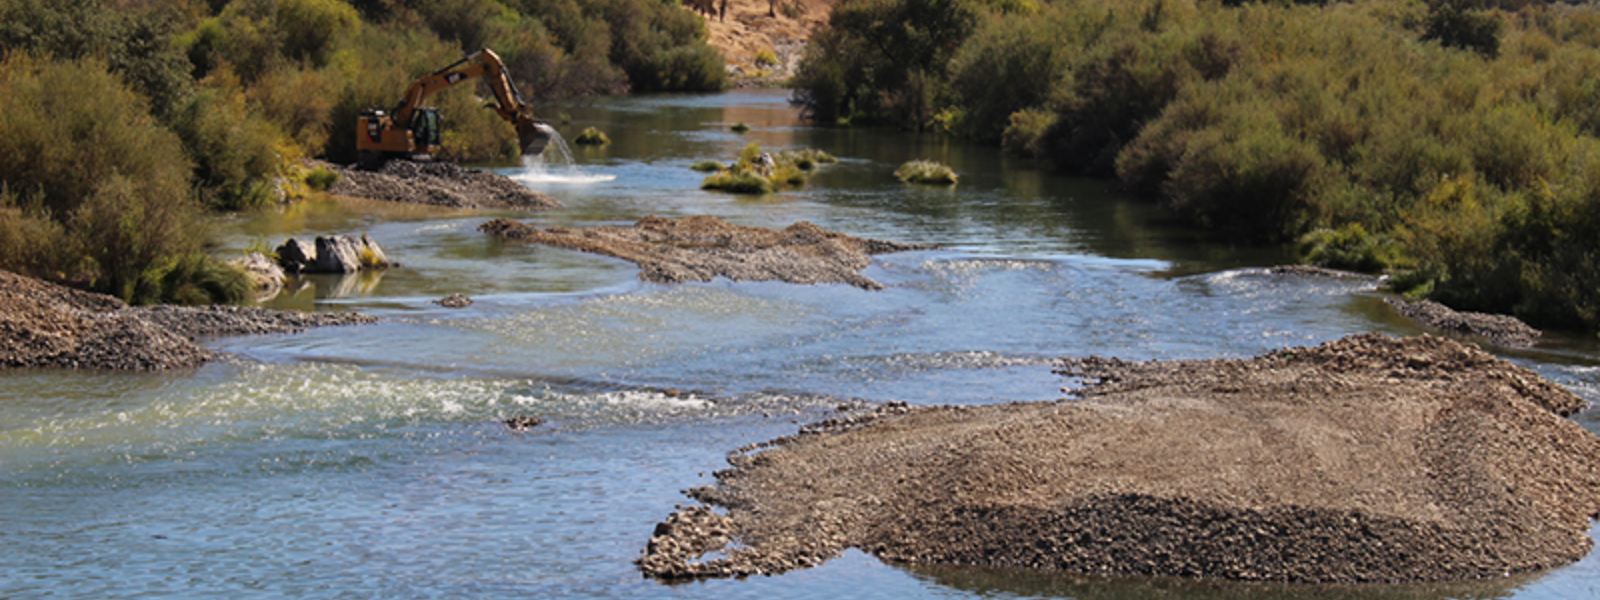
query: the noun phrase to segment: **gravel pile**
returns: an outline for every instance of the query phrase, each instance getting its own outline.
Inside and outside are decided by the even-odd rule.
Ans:
[[[560,202],[549,196],[532,190],[517,182],[499,174],[473,169],[466,169],[449,162],[416,162],[405,160],[390,160],[381,171],[373,172],[331,165],[323,165],[338,172],[341,178],[327,191],[336,195],[399,202],[406,202],[460,208],[515,209],[542,210],[561,206]]]
[[[1387,297],[1388,304],[1401,314],[1422,325],[1449,332],[1481,336],[1498,345],[1513,347],[1528,347],[1537,342],[1542,333],[1515,317],[1474,312],[1457,311],[1437,302],[1428,300],[1408,301]]]
[[[375,322],[376,318],[355,314],[309,314],[240,307],[131,307],[112,297],[78,291],[0,270],[0,367],[57,367],[138,370],[156,370],[195,367],[218,356],[213,352],[197,346],[195,340],[202,337],[295,332],[311,327]]]
[[[799,434],[736,451],[715,485],[690,490],[705,505],[681,509],[657,528],[638,564],[645,574],[664,579],[772,573],[815,565],[852,546],[891,561],[1035,568],[1076,572],[1308,582],[1383,582],[1463,580],[1542,570],[1575,562],[1589,551],[1588,523],[1600,509],[1600,438],[1563,417],[1584,404],[1567,391],[1468,345],[1433,337],[1398,339],[1361,334],[1315,347],[1285,349],[1249,359],[1135,363],[1099,358],[1062,361],[1058,373],[1094,383],[1066,401],[954,407],[889,406],[805,428]]]
[[[799,222],[780,231],[734,225],[711,216],[697,216],[674,220],[651,216],[630,227],[600,227],[584,230],[561,228],[542,229],[506,219],[498,219],[482,225],[479,230],[493,236],[606,255],[627,260],[641,266],[640,280],[662,283],[709,281],[719,276],[738,281],[780,281],[799,284],[844,283],[875,291],[884,286],[859,272],[870,264],[870,255],[928,248],[921,246],[858,238],[828,231],[807,222]]]

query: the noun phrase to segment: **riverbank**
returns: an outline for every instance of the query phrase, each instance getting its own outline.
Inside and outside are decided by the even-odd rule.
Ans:
[[[354,313],[302,313],[233,306],[166,306],[132,307],[110,296],[79,291],[0,270],[0,364],[0,368],[36,367],[135,370],[158,370],[192,368],[219,357],[216,353],[199,346],[195,341],[208,337],[298,332],[314,327],[376,323],[376,318]]]
[[[703,506],[682,509],[657,528],[639,565],[647,575],[666,579],[777,573],[819,564],[852,547],[894,562],[988,565],[1082,572],[1304,582],[1389,582],[1475,579],[1547,569],[1576,561],[1589,551],[1588,523],[1600,508],[1600,438],[1563,417],[1583,407],[1583,401],[1532,373],[1466,345],[1433,337],[1395,339],[1367,333],[1313,347],[1291,348],[1241,360],[1134,362],[1094,358],[1061,361],[1058,374],[1092,383],[1065,401],[925,408],[895,405],[806,427],[798,434],[734,452],[716,484],[691,490],[691,497],[727,509],[726,517]],[[723,557],[694,563],[704,553],[721,551]]]

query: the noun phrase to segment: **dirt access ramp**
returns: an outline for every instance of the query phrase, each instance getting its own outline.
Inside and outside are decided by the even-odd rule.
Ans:
[[[920,249],[928,247],[859,238],[827,231],[808,222],[798,222],[780,231],[731,224],[711,216],[695,216],[675,220],[652,216],[641,220],[631,227],[601,227],[579,230],[558,227],[545,229],[501,218],[481,225],[479,230],[493,236],[606,255],[634,262],[641,268],[640,280],[661,283],[710,281],[719,275],[735,281],[780,281],[799,284],[844,283],[872,291],[884,286],[859,272],[870,264],[870,255]]]
[[[1383,582],[1465,580],[1541,570],[1575,562],[1589,552],[1588,524],[1600,508],[1600,438],[1562,416],[1582,408],[1582,400],[1529,372],[1462,343],[1431,337],[1396,339],[1370,334],[1243,359],[1135,363],[1093,358],[1060,362],[1059,374],[1097,382],[1067,401],[963,407],[889,407],[804,428],[799,434],[735,452],[716,483],[689,492],[707,505],[681,509],[657,527],[638,566],[647,575],[665,579],[774,573],[818,564],[853,546],[890,561],[1053,569],[1076,572],[1309,582]],[[721,551],[721,558],[694,562],[705,553]]]

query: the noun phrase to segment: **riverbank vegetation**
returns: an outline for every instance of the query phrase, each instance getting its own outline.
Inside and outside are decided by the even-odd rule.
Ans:
[[[205,263],[204,212],[257,207],[331,183],[299,165],[303,157],[353,163],[356,117],[363,108],[392,106],[410,82],[484,46],[499,52],[526,98],[546,100],[630,91],[705,91],[721,89],[725,77],[721,57],[707,43],[704,22],[675,3],[634,0],[0,0],[0,268],[140,301],[236,301],[239,271]],[[445,115],[442,158],[460,161],[507,160],[518,152],[514,130],[481,106],[488,91],[463,86],[432,97]]]
[[[828,29],[816,35],[796,77],[796,96],[809,117],[823,123],[873,123],[946,131],[1051,161],[1069,172],[1118,179],[1127,190],[1158,200],[1196,223],[1268,243],[1303,240],[1309,257],[1334,265],[1395,272],[1394,287],[1468,310],[1510,313],[1546,327],[1600,330],[1600,97],[1600,10],[1596,6],[1464,0],[1361,0],[1331,3],[1077,0],[850,0],[836,7]]]

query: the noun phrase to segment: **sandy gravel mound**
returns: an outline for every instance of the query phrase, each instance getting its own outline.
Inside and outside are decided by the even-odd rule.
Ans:
[[[807,222],[799,222],[780,231],[730,224],[712,216],[697,216],[674,220],[650,216],[629,227],[601,227],[584,230],[561,228],[540,229],[503,218],[484,224],[478,229],[494,236],[595,253],[628,260],[640,266],[642,280],[663,283],[709,281],[719,276],[738,281],[780,281],[799,284],[845,283],[873,291],[884,286],[858,272],[868,266],[872,254],[922,249],[926,247],[859,238],[827,231]]]
[[[532,190],[510,178],[491,172],[464,168],[449,162],[416,162],[405,160],[390,160],[381,171],[371,172],[358,169],[326,165],[340,174],[340,180],[328,189],[329,193],[342,196],[460,208],[544,210],[561,206],[560,202],[549,196]]]
[[[1250,359],[1139,363],[1102,359],[1064,360],[1060,374],[1099,381],[1068,401],[963,407],[885,407],[871,414],[834,420],[729,456],[735,468],[717,473],[719,484],[690,491],[697,500],[727,508],[726,517],[702,506],[681,510],[658,527],[638,565],[647,575],[670,578],[770,573],[814,565],[852,546],[893,561],[1043,568],[1082,572],[1309,582],[1387,582],[1483,578],[1545,569],[1577,561],[1589,551],[1588,523],[1600,508],[1600,438],[1561,416],[1583,405],[1573,394],[1470,346],[1429,336],[1401,340],[1362,334],[1318,346],[1283,350]],[[721,550],[725,557],[692,563],[702,552]]]
[[[82,292],[0,270],[0,367],[56,367],[149,370],[195,367],[217,356],[194,343],[195,338],[231,335],[296,332],[314,326],[368,323],[377,319],[359,314],[307,314],[238,307],[131,307],[112,297]]]
[[[1422,325],[1450,332],[1480,336],[1496,344],[1513,347],[1528,347],[1537,342],[1543,333],[1512,316],[1457,311],[1437,302],[1428,300],[1410,301],[1387,298],[1386,302],[1398,312]]]

